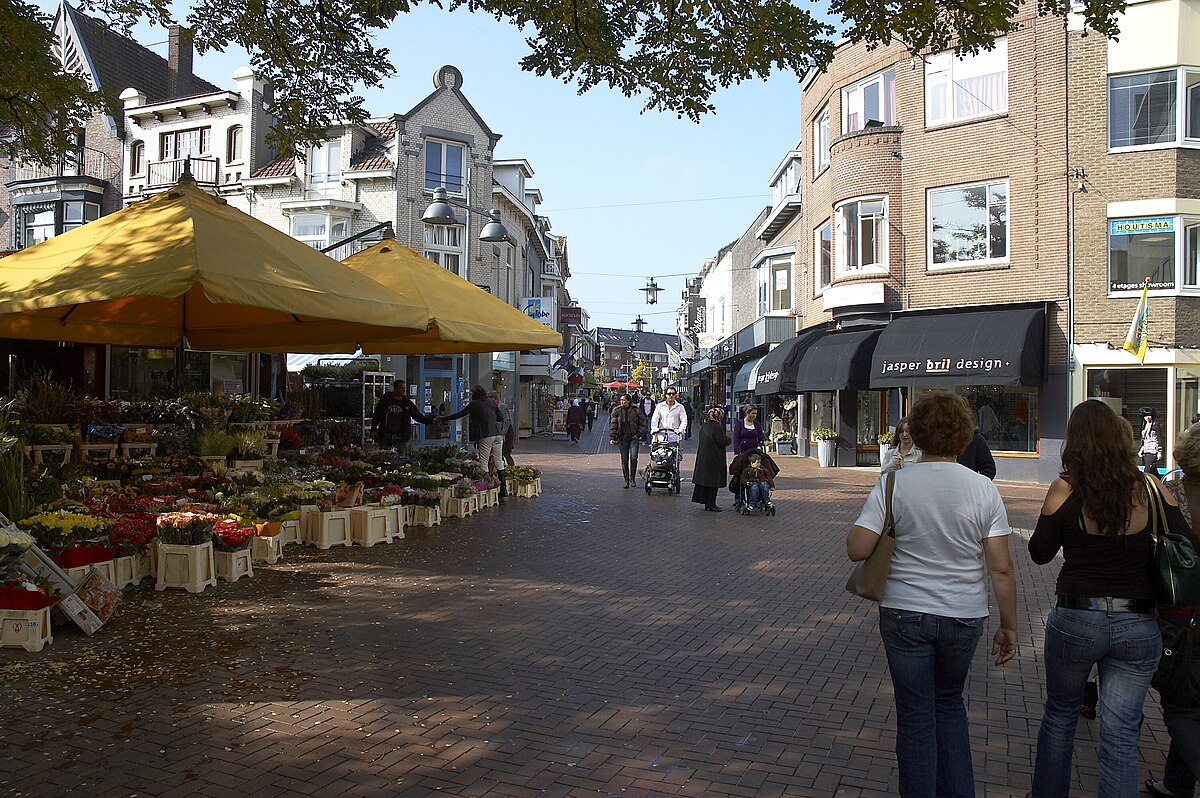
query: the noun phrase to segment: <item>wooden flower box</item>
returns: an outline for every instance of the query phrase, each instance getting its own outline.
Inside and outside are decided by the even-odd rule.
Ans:
[[[207,463],[216,464],[223,466],[227,465],[228,458],[223,455],[200,455],[199,459]]]
[[[86,461],[96,458],[112,458],[117,456],[118,445],[114,443],[80,443],[79,448],[81,460]]]
[[[267,449],[264,456],[271,459],[277,458],[281,439],[275,438],[273,439],[267,439],[265,442]]]
[[[479,510],[478,494],[465,497],[443,495],[441,502],[441,512],[444,517],[466,518]]]
[[[514,482],[515,490],[510,489],[510,494],[522,498],[532,498],[540,495],[542,491],[540,477],[530,482]]]
[[[229,583],[235,582],[244,576],[252,578],[253,574],[251,547],[246,547],[233,551],[213,551],[216,576]]]
[[[273,564],[282,560],[284,556],[282,534],[277,534],[273,536],[255,535],[251,542],[251,558],[253,563]]]
[[[247,473],[254,472],[262,472],[264,465],[264,459],[235,460],[230,461],[230,471],[235,472]]]
[[[180,545],[159,543],[157,550],[157,581],[154,590],[159,591],[169,588],[181,588],[193,593],[200,593],[208,587],[216,585],[216,575],[212,542],[197,545]]]
[[[111,582],[119,588],[122,586],[117,583],[114,564],[116,560],[111,559],[103,561],[97,562],[86,565],[63,569],[71,581],[77,584],[81,583],[94,568],[102,574]]]
[[[352,543],[366,547],[370,547],[378,543],[392,543],[395,530],[395,514],[391,509],[377,505],[350,508],[351,530]]]
[[[302,537],[300,533],[300,520],[282,522],[279,535],[281,548],[291,544],[298,544],[302,542]]]
[[[27,451],[36,466],[47,462],[66,464],[70,462],[74,446],[67,444],[44,444],[42,445],[34,445],[27,447]]]
[[[404,528],[406,524],[406,516],[403,505],[393,504],[382,507],[388,512],[388,522],[393,532],[393,540],[405,539]]]
[[[118,590],[130,585],[137,585],[140,581],[138,557],[132,555],[113,558],[112,562],[114,575],[113,583]]]
[[[120,444],[121,455],[126,458],[133,459],[154,457],[157,451],[158,444],[152,442],[146,443],[138,442],[136,443],[124,443]]]
[[[137,583],[148,577],[156,577],[157,573],[157,558],[155,552],[157,540],[153,540],[151,546],[135,557],[136,573]]]
[[[440,507],[436,506],[405,505],[406,509],[411,510],[411,521],[405,521],[409,526],[419,526],[427,528],[440,525],[441,519]]]
[[[52,643],[52,637],[49,606],[41,609],[31,610],[0,609],[0,648],[7,647],[21,648],[30,652],[38,652],[48,643]]]
[[[350,546],[352,542],[350,524],[350,511],[347,509],[322,512],[314,506],[307,505],[302,508],[301,525],[305,543],[324,550],[337,546]]]

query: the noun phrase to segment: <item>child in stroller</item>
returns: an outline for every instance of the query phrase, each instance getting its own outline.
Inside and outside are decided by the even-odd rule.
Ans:
[[[680,471],[681,455],[678,435],[671,430],[658,430],[653,433],[653,442],[650,454],[650,461],[645,470],[644,479],[644,488],[647,494],[651,494],[654,488],[665,489],[669,495],[680,493]]]
[[[750,450],[735,457],[729,468],[731,475],[729,487],[735,494],[735,508],[747,516],[755,509],[774,516],[775,510],[770,493],[774,485],[774,478],[780,470],[769,456],[760,450]]]

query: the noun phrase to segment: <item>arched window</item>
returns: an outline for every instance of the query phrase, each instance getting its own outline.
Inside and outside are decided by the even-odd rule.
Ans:
[[[237,163],[241,161],[243,157],[242,142],[243,127],[239,125],[235,125],[229,128],[227,135],[227,163]]]
[[[135,176],[143,174],[146,168],[145,157],[145,144],[141,141],[134,141],[130,147],[129,172],[130,176]]]

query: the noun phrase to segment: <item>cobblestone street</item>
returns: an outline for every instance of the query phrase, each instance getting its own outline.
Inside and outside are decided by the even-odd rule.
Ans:
[[[588,795],[895,796],[894,705],[872,606],[846,592],[845,535],[876,475],[868,471],[820,469],[810,460],[782,457],[776,517],[742,517],[730,511],[707,513],[688,501],[695,440],[687,441],[683,497],[623,490],[618,458],[599,427],[578,446],[543,439],[519,442],[516,460],[543,468],[544,495],[482,511],[481,517],[413,530],[393,545],[324,551],[290,546],[284,563],[255,570],[255,578],[193,595],[142,588],[128,593],[118,615],[92,639],[64,626],[41,654],[1,650],[0,791],[3,795],[158,796],[539,796]],[[997,621],[994,611],[966,688],[980,796],[1024,796],[1029,784],[1042,700],[1041,631],[1058,567],[1034,567],[1025,552],[1027,531],[1011,539],[1018,572],[1021,649],[1015,662],[996,668],[987,653]],[[1014,527],[1032,528],[1044,488],[1008,483],[1001,485]],[[1095,721],[1081,721],[1076,760],[1078,795],[1096,794]],[[1159,774],[1167,737],[1152,695],[1142,735],[1143,769]]]

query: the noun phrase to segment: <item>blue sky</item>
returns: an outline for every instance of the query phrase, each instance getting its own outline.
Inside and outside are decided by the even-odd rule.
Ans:
[[[698,124],[658,112],[641,113],[643,101],[600,86],[581,96],[573,86],[520,71],[518,62],[528,51],[520,29],[485,15],[420,6],[411,13],[398,15],[391,28],[375,38],[389,50],[397,73],[384,88],[363,91],[371,115],[406,111],[432,90],[432,76],[442,64],[455,64],[463,73],[463,92],[492,129],[502,135],[495,156],[528,159],[536,174],[529,183],[543,192],[542,212],[551,218],[555,234],[568,236],[572,295],[589,312],[593,326],[627,327],[640,313],[652,331],[671,333],[685,273],[694,276],[704,259],[738,237],[770,201],[770,173],[800,137],[798,77],[788,72],[720,91],[715,98],[716,111]],[[232,87],[231,72],[249,61],[243,52],[198,55],[194,71],[217,86]],[[145,26],[134,31],[135,38],[165,56],[165,31]],[[647,306],[639,289],[650,275],[665,289],[656,306]],[[52,14],[56,4],[42,0],[43,8]]]

